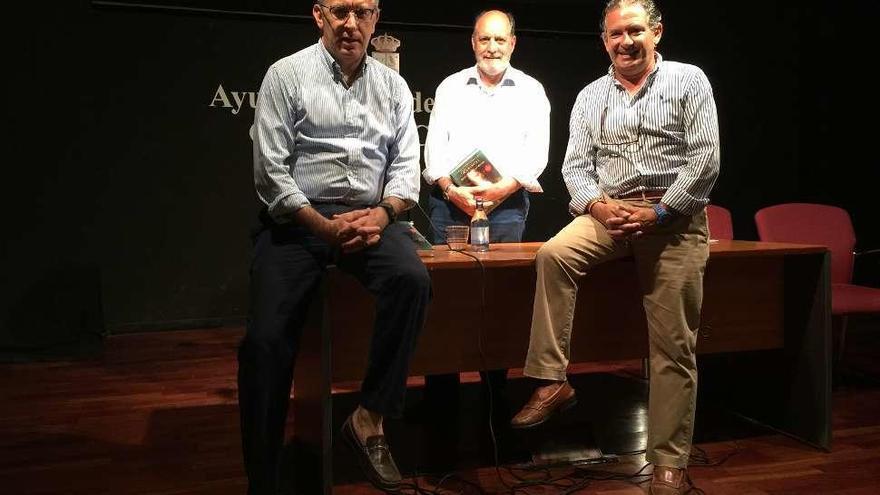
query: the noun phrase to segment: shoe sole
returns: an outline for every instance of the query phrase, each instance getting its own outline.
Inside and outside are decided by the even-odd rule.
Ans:
[[[511,429],[524,430],[535,428],[544,424],[554,417],[565,412],[573,407],[577,404],[577,397],[574,396],[562,404],[552,412],[546,416],[541,420],[537,422],[524,425],[511,425]]]
[[[401,483],[389,484],[374,474],[373,470],[368,461],[363,459],[364,454],[363,448],[358,441],[349,417],[342,426],[341,433],[346,443],[353,452],[362,471],[368,480],[372,484],[377,488],[385,491],[395,493],[399,491]]]

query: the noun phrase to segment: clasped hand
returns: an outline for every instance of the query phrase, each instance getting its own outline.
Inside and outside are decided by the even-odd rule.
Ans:
[[[388,223],[387,215],[382,208],[367,208],[334,215],[327,223],[322,236],[326,242],[335,246],[339,246],[344,253],[353,253],[374,245],[379,242],[381,233]]]
[[[484,206],[489,207],[495,204],[503,202],[509,195],[519,189],[520,183],[515,179],[510,177],[506,177],[495,183],[470,187],[450,187],[447,193],[450,200],[459,208],[470,216],[473,215],[475,208],[475,197],[483,198]]]
[[[656,224],[657,216],[653,208],[636,206],[625,203],[613,202],[609,203],[598,203],[592,207],[592,215],[604,224],[612,240],[624,240],[642,235],[652,229]]]
[[[469,216],[473,216],[476,208],[476,197],[481,197],[484,201],[484,207],[488,207],[494,204],[494,198],[488,196],[484,194],[491,186],[475,186],[471,187],[465,186],[457,186],[448,188],[447,195],[448,199],[457,207]]]

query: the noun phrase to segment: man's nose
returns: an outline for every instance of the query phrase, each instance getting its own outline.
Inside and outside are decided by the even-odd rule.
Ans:
[[[350,10],[347,14],[343,25],[348,28],[356,28],[358,24],[358,20],[354,10]]]

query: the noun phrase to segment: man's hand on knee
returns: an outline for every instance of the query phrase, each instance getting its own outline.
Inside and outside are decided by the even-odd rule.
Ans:
[[[615,202],[601,202],[595,204],[591,209],[590,214],[605,226],[611,238],[617,241],[626,240],[631,235],[632,227],[630,216],[630,212],[623,208],[622,204]]]
[[[378,242],[382,228],[367,220],[371,213],[369,209],[360,209],[336,215],[322,223],[321,228],[315,233],[331,246],[339,246],[343,252],[349,253],[358,251]]]

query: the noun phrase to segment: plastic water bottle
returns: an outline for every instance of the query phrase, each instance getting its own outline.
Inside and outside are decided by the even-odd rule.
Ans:
[[[476,204],[476,208],[473,216],[470,222],[470,230],[471,250],[477,252],[484,252],[489,251],[490,240],[489,223],[488,218],[485,212],[482,197],[475,198]]]

